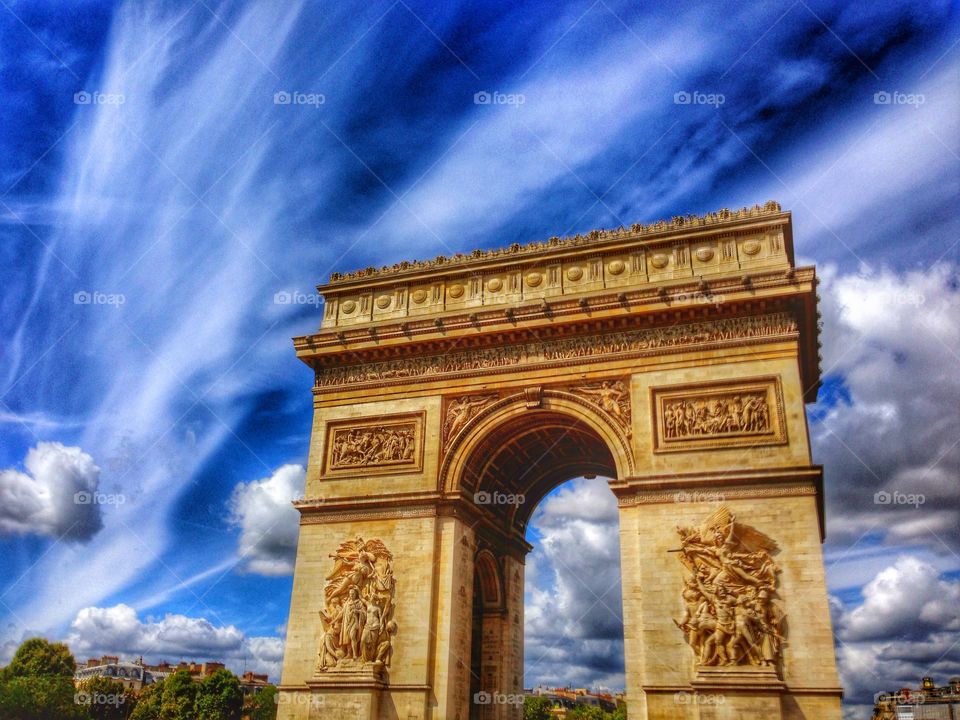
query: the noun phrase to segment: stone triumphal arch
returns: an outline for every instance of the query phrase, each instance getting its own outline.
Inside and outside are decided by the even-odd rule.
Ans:
[[[523,589],[526,524],[537,501],[562,481],[587,474],[608,477],[619,504],[627,698],[631,719],[840,718],[840,700],[820,545],[823,538],[822,471],[811,460],[804,404],[815,400],[819,383],[815,269],[794,266],[791,216],[772,201],[767,205],[461,255],[334,276],[319,288],[326,300],[319,332],[295,339],[296,353],[315,370],[313,429],[301,526],[280,696],[280,720],[465,720],[520,717],[523,670]]]

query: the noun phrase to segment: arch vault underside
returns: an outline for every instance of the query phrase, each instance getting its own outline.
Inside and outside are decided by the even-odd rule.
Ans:
[[[573,238],[337,276],[319,288],[326,299],[320,331],[294,340],[297,353],[315,372],[313,429],[301,525],[280,695],[280,720],[345,719],[380,720],[522,718],[524,558],[530,549],[524,536],[534,507],[555,485],[579,475],[608,477],[619,505],[627,701],[631,719],[832,718],[841,717],[822,559],[822,472],[811,461],[804,404],[815,399],[819,382],[815,272],[793,266],[791,215],[772,204]]]

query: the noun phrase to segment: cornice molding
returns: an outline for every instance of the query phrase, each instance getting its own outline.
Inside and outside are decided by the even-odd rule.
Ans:
[[[662,220],[647,224],[635,223],[629,229],[621,227],[613,230],[594,230],[584,235],[561,238],[554,236],[545,241],[536,241],[522,245],[516,242],[506,248],[490,250],[475,250],[468,254],[457,253],[451,256],[438,256],[434,260],[407,261],[379,268],[370,267],[347,273],[331,273],[328,284],[317,286],[321,291],[343,287],[385,278],[391,280],[405,278],[428,271],[471,270],[490,261],[502,263],[523,260],[560,250],[570,249],[601,250],[610,242],[637,239],[649,241],[663,240],[668,242],[691,230],[710,229],[731,232],[744,221],[782,217],[785,222],[789,222],[789,213],[783,213],[780,203],[770,200],[762,206],[757,204],[750,208],[744,207],[734,211],[726,208],[702,215],[673,216],[670,221]]]

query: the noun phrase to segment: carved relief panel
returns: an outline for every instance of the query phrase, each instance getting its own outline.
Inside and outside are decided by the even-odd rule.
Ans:
[[[417,472],[422,470],[424,413],[403,415],[381,416],[364,420],[335,421],[327,424],[326,451],[324,469],[325,474],[351,473],[361,470],[366,474]]]
[[[763,377],[729,382],[651,388],[651,405],[653,410],[654,452],[688,451],[701,449],[782,444],[787,442],[781,385],[778,377]]]
[[[696,665],[721,667],[744,666],[772,670],[779,666],[784,638],[785,614],[776,596],[780,569],[771,557],[778,551],[776,543],[762,532],[740,522],[728,508],[720,507],[698,527],[677,527],[681,547],[675,551],[687,571],[682,596],[684,608],[681,618],[674,621],[693,651]]]
[[[358,535],[354,540],[344,541],[334,555],[334,566],[324,587],[324,607],[320,612],[323,630],[317,670],[321,673],[368,668],[375,670],[389,666],[392,659],[394,638],[398,631],[398,625],[394,619],[396,582],[393,575],[392,556],[382,541],[375,539],[365,541]]]

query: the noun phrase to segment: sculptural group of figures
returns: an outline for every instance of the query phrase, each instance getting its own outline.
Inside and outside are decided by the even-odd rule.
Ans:
[[[318,667],[322,672],[336,668],[357,668],[369,663],[378,663],[389,667],[393,651],[393,639],[398,629],[394,616],[395,581],[392,570],[392,556],[380,540],[365,541],[358,537],[342,544],[335,555],[335,565],[325,585],[325,608],[319,612],[323,630]]]
[[[413,425],[408,426],[360,428],[337,432],[334,439],[331,463],[333,467],[349,467],[409,461],[413,458],[415,450],[415,430]]]
[[[797,332],[796,320],[783,312],[769,315],[721,319],[712,321],[543,341],[498,347],[473,349],[468,352],[453,352],[441,355],[374,362],[350,366],[334,366],[317,369],[315,377],[315,387],[370,381],[377,381],[509,366],[518,364],[594,356],[622,352],[633,352],[729,340],[765,337]]]
[[[769,432],[771,428],[770,409],[764,392],[750,394],[735,394],[712,399],[678,399],[666,401],[664,405],[664,434],[666,438],[677,439],[733,433],[748,433]]]
[[[735,517],[725,508],[720,508],[701,528],[677,527],[681,539],[680,558],[690,572],[682,594],[685,610],[681,620],[674,620],[695,653],[699,664],[709,666],[731,666],[744,665],[773,668],[778,664],[782,648],[784,615],[775,599],[778,569],[769,554],[776,545],[762,533],[735,522]]]

